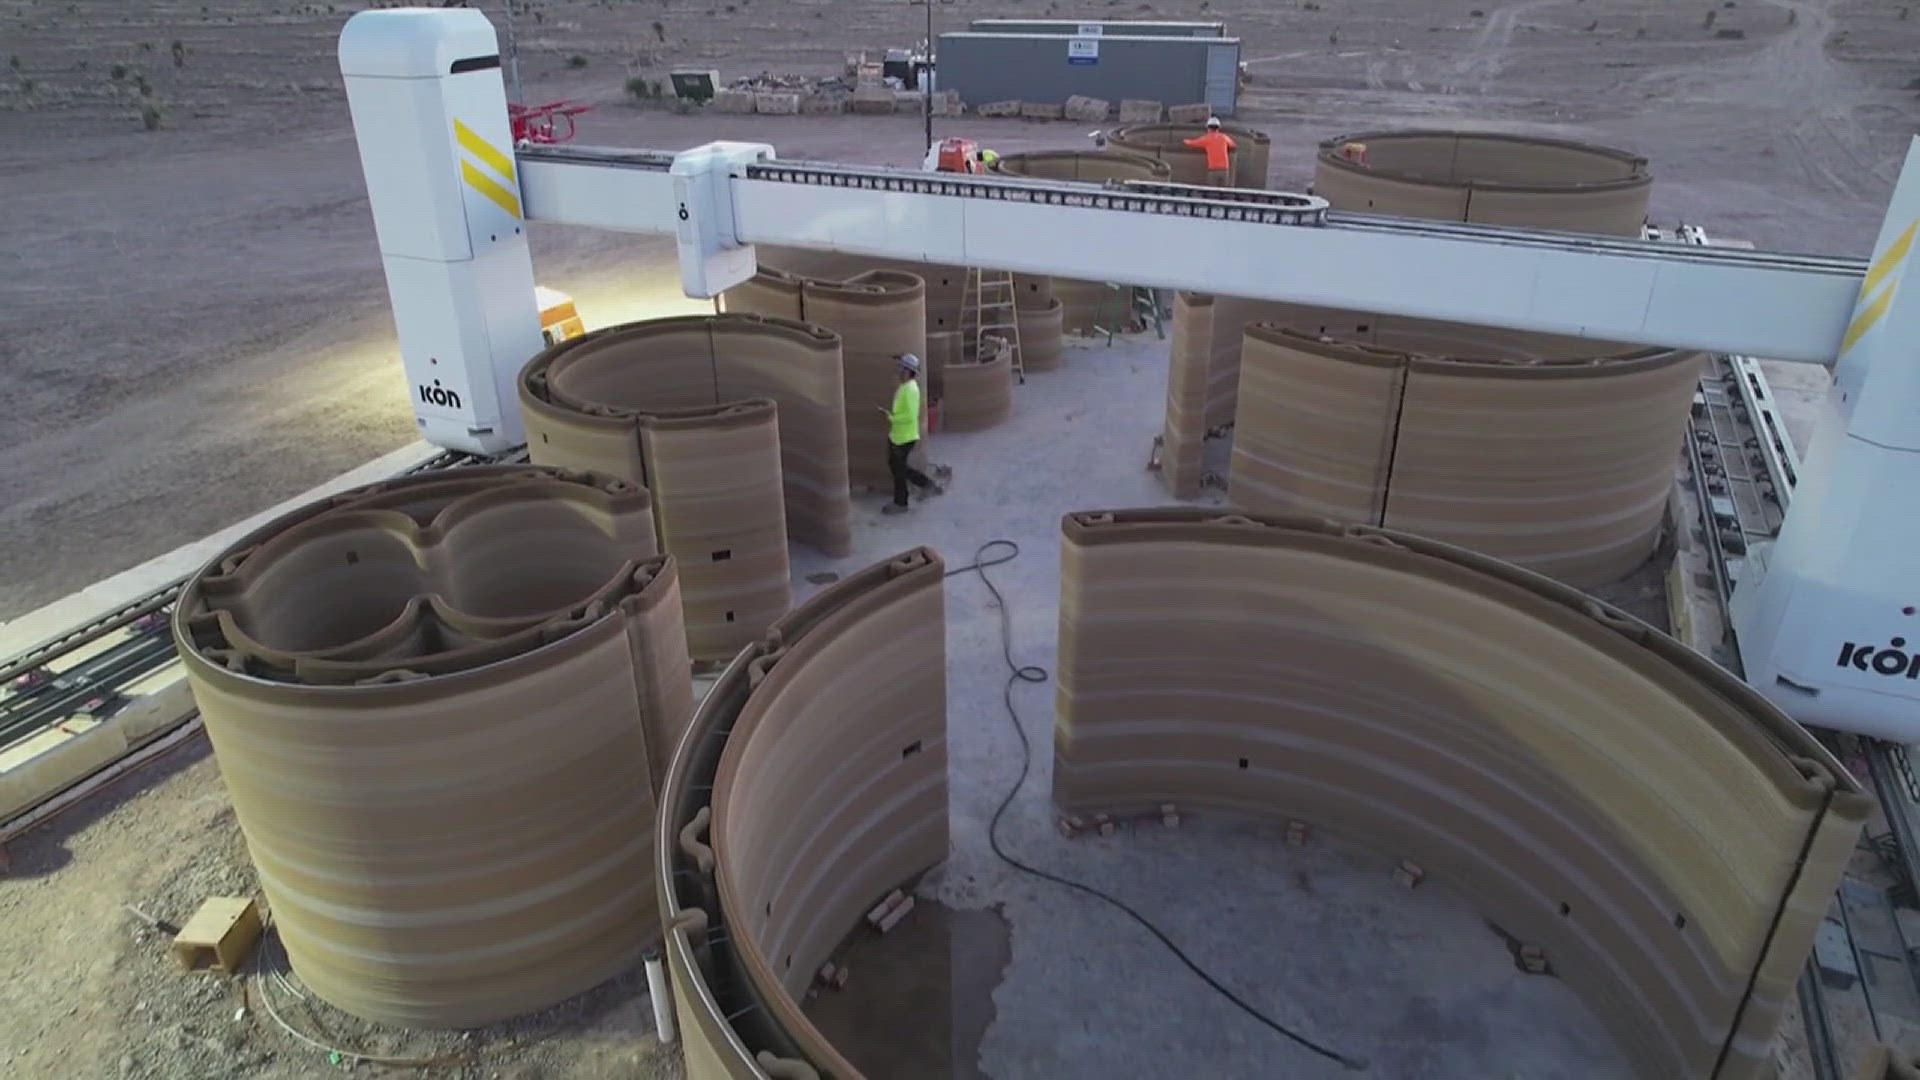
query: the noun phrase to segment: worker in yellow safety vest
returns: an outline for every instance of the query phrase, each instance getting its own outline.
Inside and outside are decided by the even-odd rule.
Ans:
[[[893,484],[893,501],[882,509],[885,514],[902,514],[909,509],[909,485],[917,487],[923,496],[943,493],[944,487],[912,466],[909,460],[920,440],[921,388],[918,381],[921,361],[910,352],[897,356],[899,379],[890,407],[880,407],[880,411],[888,417],[889,429],[888,464]]]
[[[1237,145],[1234,139],[1223,132],[1221,121],[1216,117],[1208,117],[1205,133],[1197,137],[1183,140],[1186,146],[1201,149],[1204,153],[1207,172],[1207,184],[1214,186],[1227,186],[1231,175],[1231,153]]]
[[[980,152],[980,160],[983,172],[990,171],[995,163],[1001,158],[998,152],[990,149],[982,149]]]

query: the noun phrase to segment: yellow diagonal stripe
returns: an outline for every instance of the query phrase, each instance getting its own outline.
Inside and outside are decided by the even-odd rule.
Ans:
[[[517,219],[521,217],[520,205],[514,193],[503,186],[469,162],[461,160],[462,177],[468,185],[493,202],[510,215]]]
[[[1916,230],[1920,228],[1920,220],[1910,224],[1880,258],[1874,262],[1864,280],[1860,295],[1864,298],[1873,292],[1876,286],[1906,258],[1916,237]]]
[[[453,122],[458,144],[490,167],[509,184],[515,183],[514,165],[511,158],[501,152],[457,118]]]
[[[1880,293],[1868,306],[1857,315],[1848,328],[1840,351],[1843,355],[1851,350],[1858,340],[1874,326],[1884,316],[1897,289],[1897,283]]]

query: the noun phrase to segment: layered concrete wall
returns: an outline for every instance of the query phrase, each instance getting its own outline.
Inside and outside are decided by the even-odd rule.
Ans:
[[[786,541],[788,534],[834,555],[850,548],[850,504],[840,338],[829,330],[780,319],[732,314],[663,319],[612,326],[557,344],[535,357],[520,375],[520,395],[533,461],[603,471],[653,488],[661,548],[680,560],[690,647],[699,659],[724,659],[757,635],[790,604]]]
[[[1050,370],[1059,366],[1064,360],[1064,309],[1060,300],[1054,299],[1041,306],[1019,309],[1016,315],[1020,340],[1022,367],[1026,373]]]
[[[1204,151],[1185,145],[1185,140],[1203,134],[1206,130],[1203,124],[1158,123],[1121,126],[1108,132],[1109,143],[1117,151],[1158,160],[1167,165],[1175,182],[1205,185],[1208,178]],[[1226,123],[1222,128],[1237,144],[1232,156],[1231,186],[1261,190],[1267,187],[1270,162],[1271,138],[1263,131]]]
[[[851,481],[877,488],[887,488],[892,482],[887,466],[887,425],[874,409],[889,407],[898,382],[897,356],[907,352],[924,358],[928,352],[926,285],[918,275],[894,269],[867,269],[845,279],[816,278],[777,270],[764,271],[721,297],[726,310],[798,319],[832,331],[841,337],[845,440]],[[929,374],[924,366],[921,377],[924,389]]]
[[[1467,895],[1505,932],[1543,949],[1553,970],[1591,1005],[1647,1077],[1751,1078],[1770,1074],[1770,1040],[1872,802],[1820,744],[1731,676],[1652,630],[1570,589],[1447,545],[1367,528],[1179,509],[1069,515],[1063,548],[1054,799],[1072,814],[1159,805],[1218,806],[1316,823],[1414,863]]]
[[[658,897],[668,930],[667,950],[690,1080],[820,1075],[853,1079],[860,1074],[808,1021],[798,1000],[814,973],[878,899],[944,858],[947,853],[943,567],[934,552],[919,548],[856,573],[798,607],[737,658],[710,691],[673,761],[657,838]]]
[[[1689,353],[1250,299],[1188,297],[1176,304],[1162,455],[1164,475],[1177,498],[1198,494],[1205,432],[1232,423],[1235,449],[1230,484],[1235,505],[1259,512],[1311,512],[1433,535],[1590,587],[1632,570],[1654,547],[1700,360]],[[1638,236],[1652,182],[1644,159],[1622,151],[1555,140],[1458,132],[1377,132],[1331,138],[1320,146],[1316,191],[1337,209]],[[1280,327],[1328,341],[1299,341],[1275,351]],[[1261,371],[1245,362],[1255,342],[1259,342]]]
[[[1172,321],[1166,407],[1161,450],[1161,476],[1176,498],[1193,498],[1200,494],[1204,477],[1204,442],[1208,426],[1208,376],[1216,296],[1183,292],[1176,295]]]
[[[1504,334],[1504,350],[1494,349],[1493,332],[1467,328],[1452,336],[1390,320],[1370,320],[1366,329],[1329,338],[1258,322],[1246,330],[1229,486],[1232,505],[1256,513],[1311,514],[1405,530],[1470,548],[1585,588],[1615,580],[1639,566],[1656,548],[1703,357],[1686,351],[1638,350],[1571,361],[1552,358],[1552,350],[1582,344],[1538,335]],[[1482,355],[1506,352],[1501,360],[1434,359],[1404,349],[1407,340],[1469,345]]]
[[[174,635],[226,786],[294,969],[316,995],[347,1012],[379,1022],[428,1027],[473,1027],[549,1006],[628,967],[661,930],[644,899],[651,889],[654,792],[692,711],[689,669],[673,560],[657,556],[648,493],[622,479],[528,467],[487,467],[372,485],[301,508],[247,535],[188,581],[176,610]]]
[[[948,430],[959,431],[981,430],[998,424],[1010,415],[1014,382],[1010,348],[998,338],[988,338],[983,341],[991,347],[985,356],[968,356],[947,361],[944,372],[945,392],[942,399],[942,426]]]
[[[1317,157],[1314,192],[1336,209],[1433,219],[1597,233],[1637,237],[1645,220],[1652,180],[1644,157],[1610,148],[1558,140],[1488,133],[1385,131],[1340,136],[1321,143]],[[1343,146],[1365,145],[1364,162],[1343,155]]]

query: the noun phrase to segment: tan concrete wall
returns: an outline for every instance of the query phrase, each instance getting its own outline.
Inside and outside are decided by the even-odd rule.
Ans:
[[[873,409],[889,407],[898,382],[896,356],[908,352],[926,359],[929,352],[925,284],[919,276],[895,269],[867,269],[843,279],[811,277],[779,270],[763,271],[750,281],[723,294],[722,301],[726,311],[795,317],[837,333],[841,337],[845,436],[851,481],[878,489],[892,484],[886,462],[887,424]],[[922,387],[929,385],[930,364],[922,367]]]
[[[1702,357],[1689,351],[1643,350],[1597,360],[1499,363],[1438,360],[1343,338],[1327,342],[1269,324],[1255,324],[1247,330],[1228,494],[1234,506],[1256,513],[1307,513],[1409,531],[1473,549],[1585,588],[1615,580],[1644,562],[1657,544]],[[1418,334],[1377,320],[1366,325],[1373,339],[1404,341]],[[1566,339],[1539,338],[1534,355],[1561,346]]]
[[[1069,515],[1063,548],[1054,799],[1072,814],[1173,804],[1223,807],[1308,821],[1368,843],[1388,861],[1403,856],[1469,897],[1505,932],[1544,949],[1555,973],[1587,1001],[1646,1076],[1745,1080],[1771,1074],[1770,1040],[1871,801],[1824,748],[1742,684],[1681,646],[1567,588],[1461,550],[1406,535],[1304,520],[1254,520],[1188,508]]]
[[[1381,132],[1342,136],[1322,142],[1317,158],[1315,192],[1340,209],[1445,220],[1637,236],[1645,216],[1652,181],[1644,159],[1622,151],[1572,142],[1493,134],[1445,132]],[[1529,349],[1547,335],[1507,335],[1500,331],[1239,298],[1221,298],[1213,313],[1213,352],[1209,360],[1208,427],[1230,422],[1236,414],[1242,328],[1254,322],[1273,322],[1384,345],[1370,327],[1388,321],[1405,328],[1407,349],[1468,359],[1505,357],[1518,339]],[[1557,357],[1600,356],[1626,348],[1558,339],[1569,344],[1553,351]],[[1340,147],[1352,141],[1366,144],[1369,160],[1364,166],[1341,157]],[[1174,434],[1170,416],[1162,439],[1171,448]]]
[[[1181,292],[1176,296],[1171,334],[1165,423],[1161,452],[1161,474],[1175,498],[1194,498],[1200,494],[1204,477],[1204,441],[1207,428],[1207,377],[1212,351],[1213,311],[1218,298],[1208,295]]]
[[[923,280],[910,272],[875,269],[840,282],[808,282],[803,289],[803,310],[806,321],[829,328],[842,335],[844,351],[843,378],[850,479],[876,489],[891,489],[891,476],[887,467],[888,423],[876,410],[889,408],[899,383],[898,354],[909,353],[923,357],[927,351],[926,296]],[[924,391],[926,376],[924,364],[920,375]]]
[[[780,446],[775,403],[763,398],[724,405],[641,415],[640,438],[661,548],[678,559],[683,595],[699,601],[686,606],[687,646],[694,657],[719,659],[733,655],[788,609],[791,588],[785,523],[781,508]]]
[[[1185,145],[1184,140],[1204,134],[1204,124],[1157,123],[1121,126],[1108,132],[1109,144],[1117,151],[1156,159],[1168,165],[1175,183],[1206,184],[1208,175],[1203,151]],[[1265,189],[1268,185],[1271,139],[1265,132],[1232,124],[1224,124],[1222,130],[1236,140],[1237,145],[1232,157],[1232,185],[1240,188]]]
[[[1064,309],[1060,301],[1055,299],[1040,307],[1018,310],[1017,317],[1023,371],[1029,373],[1048,370],[1058,367],[1064,360],[1063,319]]]
[[[667,948],[690,1080],[733,1080],[783,1074],[763,1057],[773,1047],[799,1056],[821,1075],[854,1080],[861,1074],[807,1021],[799,1001],[813,973],[874,903],[947,855],[945,648],[942,563],[931,550],[917,549],[857,572],[796,608],[724,672],[703,704],[666,784],[657,836],[658,898],[669,930]]]
[[[1456,221],[1638,236],[1646,215],[1651,182],[1645,159],[1623,151],[1566,141],[1476,132],[1370,132],[1338,137],[1322,142],[1316,161],[1314,192],[1336,209]],[[1368,148],[1364,165],[1340,155],[1341,146],[1359,142]]]
[[[600,470],[645,482],[637,427],[641,413],[705,407],[762,397],[774,400],[779,410],[783,510],[791,537],[831,555],[844,554],[851,546],[844,395],[840,338],[831,331],[778,318],[732,314],[651,320],[603,328],[553,346],[534,358],[520,375],[520,403],[533,461]]]
[[[945,392],[941,404],[941,422],[944,429],[954,431],[981,430],[998,424],[1010,415],[1014,380],[1011,364],[1011,351],[1002,343],[985,359],[972,358],[949,362],[945,369]],[[988,342],[999,342],[989,337]]]
[[[623,480],[520,466],[467,469],[376,484],[304,507],[249,534],[187,583],[174,619],[175,640],[264,891],[295,971],[319,998],[367,1020],[417,1027],[472,1027],[548,1007],[629,967],[661,930],[650,909],[655,784],[692,711],[689,669],[673,560],[656,556],[648,493]]]

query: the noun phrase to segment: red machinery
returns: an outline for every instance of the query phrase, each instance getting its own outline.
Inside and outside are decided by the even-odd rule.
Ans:
[[[513,143],[553,144],[568,141],[576,134],[573,117],[590,110],[590,106],[563,100],[534,106],[509,103],[508,108]]]
[[[937,147],[935,171],[966,173],[980,173],[985,171],[979,146],[975,140],[950,136],[942,140]]]

